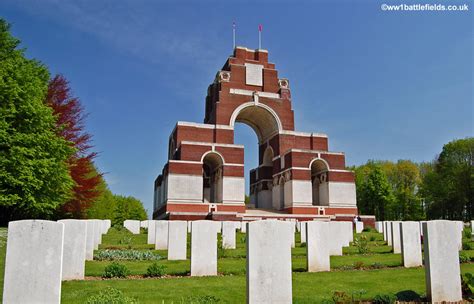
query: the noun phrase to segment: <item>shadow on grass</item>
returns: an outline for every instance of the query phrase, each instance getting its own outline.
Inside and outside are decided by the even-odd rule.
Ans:
[[[404,290],[397,293],[396,294],[398,301],[407,302],[420,302],[422,301],[422,297],[416,292],[412,290]]]

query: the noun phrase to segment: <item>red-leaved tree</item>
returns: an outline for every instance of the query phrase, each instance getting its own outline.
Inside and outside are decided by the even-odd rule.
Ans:
[[[49,83],[46,102],[53,110],[55,115],[57,115],[57,122],[59,135],[69,141],[76,148],[76,152],[68,161],[71,176],[75,183],[71,199],[61,207],[62,214],[76,218],[84,218],[86,215],[86,210],[97,197],[101,195],[101,191],[99,185],[102,179],[102,174],[98,173],[92,161],[98,154],[90,151],[93,147],[91,143],[91,135],[84,131],[84,120],[86,115],[79,99],[71,95],[68,81],[61,75],[56,75]]]

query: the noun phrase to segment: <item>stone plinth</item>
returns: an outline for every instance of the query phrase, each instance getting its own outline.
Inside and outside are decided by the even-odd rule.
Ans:
[[[56,222],[39,220],[24,220],[18,221],[10,222],[8,226],[8,233],[6,254],[3,299],[3,304],[32,303],[60,303],[61,297],[61,288],[63,256],[64,224]]]

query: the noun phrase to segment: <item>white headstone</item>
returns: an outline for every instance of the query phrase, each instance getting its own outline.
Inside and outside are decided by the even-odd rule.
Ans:
[[[95,224],[94,232],[95,238],[94,249],[97,250],[98,250],[99,246],[102,242],[102,221],[97,219],[94,219],[90,221],[93,221]]]
[[[169,221],[164,220],[160,220],[155,222],[154,227],[155,225],[155,249],[158,250],[164,250],[168,249],[168,229]]]
[[[212,276],[217,275],[217,234],[221,226],[220,222],[204,220],[192,221],[191,244],[191,276]]]
[[[306,243],[306,222],[300,222],[300,240],[301,244]]]
[[[464,225],[463,221],[455,221],[456,224],[458,228],[458,238],[457,236],[458,244],[458,250],[462,250],[462,241]]]
[[[341,221],[337,223],[340,223],[342,226],[342,228],[345,239],[343,245],[344,246],[349,246],[351,241],[352,243],[353,241],[353,223],[348,221]]]
[[[192,221],[188,221],[187,224],[187,232],[190,233],[191,233]]]
[[[426,293],[429,300],[434,303],[449,302],[457,302],[462,300],[459,257],[459,253],[457,249],[458,243],[457,237],[459,233],[459,227],[451,221],[441,220],[429,221],[423,224],[424,244],[424,258],[426,286]]]
[[[93,260],[94,249],[95,241],[95,226],[96,226],[94,222],[90,220],[82,220],[86,223],[87,227],[86,244],[85,256],[86,254],[86,260]]]
[[[385,229],[386,237],[387,245],[392,246],[392,232],[391,230],[392,226],[390,221],[386,221],[385,224]]]
[[[355,223],[356,233],[362,233],[362,232],[364,228],[364,223],[359,221],[358,221]]]
[[[168,260],[186,260],[187,240],[187,221],[168,221]]]
[[[471,221],[471,240],[474,240],[474,221]]]
[[[302,222],[298,221],[297,220],[296,225],[297,232],[301,232],[301,223]]]
[[[378,233],[383,233],[383,222],[378,221],[376,222],[375,223],[375,228]]]
[[[392,238],[391,236],[392,241],[393,253],[401,253],[401,242],[400,225],[400,221],[394,221],[392,222],[391,223],[391,232]]]
[[[143,228],[148,228],[148,223],[149,221],[147,220],[142,221],[140,223],[140,227]]]
[[[148,226],[147,233],[147,244],[155,244],[155,225],[156,221],[154,220],[148,220],[148,223],[147,228]]]
[[[247,232],[247,303],[292,303],[292,279],[291,256],[291,235],[292,233],[291,224],[283,221],[257,221],[248,223]]]
[[[422,266],[422,255],[420,233],[419,226],[419,222],[406,221],[408,222],[401,222],[400,224],[401,243],[401,250],[404,267],[415,267]]]
[[[329,226],[329,234],[328,244],[329,254],[335,256],[342,256],[342,247],[348,242],[348,238],[346,230],[342,222],[334,221],[330,221],[332,222],[328,222]],[[303,225],[301,227],[303,230]],[[353,224],[349,222],[352,225]]]
[[[307,258],[308,272],[313,272],[330,271],[330,259],[328,243],[329,243],[329,223],[320,221],[312,221],[306,223],[307,241]]]
[[[8,229],[3,296],[3,304],[30,303],[60,303],[61,297],[61,288],[63,253],[64,224],[56,222],[40,220],[24,220],[9,222]]]
[[[235,249],[236,247],[236,222],[230,221],[223,221],[222,224],[222,244],[223,248],[228,249]]]
[[[140,221],[136,220],[125,220],[124,223],[124,227],[129,230],[132,234],[140,234]]]
[[[110,229],[111,225],[111,220],[105,219],[106,220],[102,220],[102,234],[107,234],[109,229]]]
[[[246,233],[247,223],[248,222],[242,222],[241,225],[241,233]]]
[[[87,226],[87,222],[81,220],[66,219],[57,221],[64,224],[64,243],[63,254],[62,277],[62,281],[71,280],[83,280],[84,278],[86,254]]]

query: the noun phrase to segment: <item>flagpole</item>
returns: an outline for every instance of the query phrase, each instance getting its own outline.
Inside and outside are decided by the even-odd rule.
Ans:
[[[236,25],[234,21],[233,23],[233,49],[235,49],[236,45]]]
[[[262,30],[262,26],[260,23],[258,30],[259,28],[259,49],[261,49],[261,36]]]

